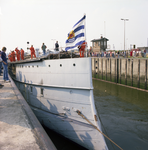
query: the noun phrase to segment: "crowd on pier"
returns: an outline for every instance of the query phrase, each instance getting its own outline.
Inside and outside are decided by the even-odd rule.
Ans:
[[[142,53],[141,51],[137,49],[133,49],[129,51],[130,50],[126,51],[108,51],[96,52],[92,52],[90,48],[88,55],[91,57],[108,57],[117,58],[122,57],[126,58],[131,57],[147,57],[147,54],[145,49]]]

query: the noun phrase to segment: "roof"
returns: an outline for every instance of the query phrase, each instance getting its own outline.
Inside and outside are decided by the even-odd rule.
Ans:
[[[102,41],[102,40],[105,41],[103,40],[110,41],[106,38],[102,38],[98,39],[95,39],[91,40],[91,42]]]

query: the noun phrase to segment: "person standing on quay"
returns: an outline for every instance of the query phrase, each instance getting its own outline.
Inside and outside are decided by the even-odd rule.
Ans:
[[[43,55],[47,54],[46,53],[46,48],[47,48],[45,44],[43,43],[41,49],[42,47],[43,52]]]
[[[8,66],[6,55],[5,51],[6,53],[6,47],[3,47],[2,50],[1,55],[3,67],[4,70],[3,75],[3,80],[7,82],[11,82],[10,81],[8,77],[8,70],[7,66]]]
[[[118,57],[119,59],[119,54],[120,54],[118,50],[117,55],[118,53]]]
[[[2,69],[2,63],[1,54],[1,50],[0,53],[0,75],[1,77]]]
[[[58,41],[56,41],[55,46],[55,50],[58,51],[59,51],[59,46]]]
[[[146,49],[144,49],[144,56],[146,59]]]
[[[31,53],[31,60],[33,58],[33,54],[36,59],[35,50],[33,46],[32,44],[30,49]]]

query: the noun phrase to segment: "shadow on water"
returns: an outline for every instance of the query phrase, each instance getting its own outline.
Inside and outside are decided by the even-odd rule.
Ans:
[[[51,130],[43,125],[42,125],[46,132],[47,133],[54,144],[56,146],[57,150],[88,150],[83,147],[79,145],[64,137],[57,133],[52,130]]]
[[[97,110],[103,124],[102,127],[104,133],[105,133],[115,142],[122,148],[128,150],[147,150],[148,148],[148,92],[139,91],[137,90],[109,83],[103,82],[104,81],[93,80],[94,92],[94,97]],[[107,139],[106,141],[108,146],[110,150],[114,149],[111,144]],[[115,146],[114,145],[115,149],[119,149]]]

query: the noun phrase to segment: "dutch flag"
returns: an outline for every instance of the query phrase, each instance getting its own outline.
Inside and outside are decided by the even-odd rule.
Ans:
[[[74,25],[72,29],[69,33],[68,35],[68,39],[66,41],[66,46],[65,51],[71,50],[85,42],[85,22],[86,16],[84,15],[82,19],[81,19]]]

